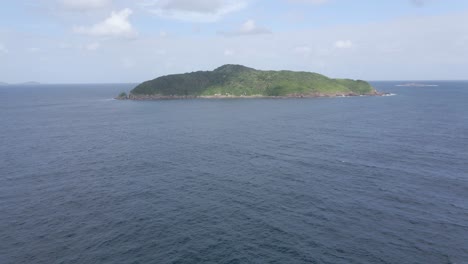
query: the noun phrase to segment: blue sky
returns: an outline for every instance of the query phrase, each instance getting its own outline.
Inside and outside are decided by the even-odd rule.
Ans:
[[[468,79],[468,1],[456,0],[395,0],[389,1],[361,0],[163,0],[18,0],[3,2],[0,11],[0,81],[15,83],[32,80],[48,83],[92,83],[139,82],[166,74],[202,70],[210,70],[227,63],[236,63],[260,69],[313,71],[334,77],[373,80]]]

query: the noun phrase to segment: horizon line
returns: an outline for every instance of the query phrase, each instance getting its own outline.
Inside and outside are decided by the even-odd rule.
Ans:
[[[143,82],[81,82],[83,83],[75,82],[55,82],[57,83],[51,82],[43,82],[45,83],[32,81],[30,82],[18,82],[16,83],[0,82],[0,86],[30,86],[53,85],[97,85],[128,84],[138,84]],[[379,80],[364,80],[370,82],[429,82],[427,81],[434,82],[440,82],[463,81],[468,81],[468,79],[404,79],[386,80],[383,79]]]

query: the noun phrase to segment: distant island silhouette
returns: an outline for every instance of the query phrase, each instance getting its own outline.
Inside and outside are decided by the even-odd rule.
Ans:
[[[428,84],[416,83],[412,82],[412,83],[399,84],[395,86],[404,87],[434,87],[439,85],[433,84]]]
[[[0,82],[1,87],[2,86],[11,85],[41,85],[41,83],[40,82],[32,81],[27,81],[29,82],[16,83],[12,83]]]

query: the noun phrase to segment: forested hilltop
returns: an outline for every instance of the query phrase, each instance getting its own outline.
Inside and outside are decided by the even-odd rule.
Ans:
[[[215,97],[309,97],[334,96],[378,95],[375,89],[367,82],[361,80],[341,79],[332,79],[320,74],[308,72],[280,71],[266,71],[258,70],[240,65],[224,65],[212,71],[199,71],[190,73],[169,75],[160,77],[140,84],[131,91],[129,95],[123,93],[117,98],[122,99],[149,99],[182,98],[204,97],[208,98]]]

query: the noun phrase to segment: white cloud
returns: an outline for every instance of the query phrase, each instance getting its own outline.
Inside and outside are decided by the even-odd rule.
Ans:
[[[160,31],[159,34],[160,37],[163,38],[167,37],[168,35],[169,34],[165,31]]]
[[[171,30],[156,24],[156,33],[142,36],[132,41],[111,41],[78,36],[59,36],[47,38],[15,38],[0,32],[0,40],[15,56],[4,55],[0,50],[0,79],[10,82],[20,82],[26,78],[46,82],[138,82],[166,74],[200,70],[211,70],[222,64],[233,62],[260,69],[312,71],[335,77],[359,79],[395,79],[466,79],[466,69],[468,69],[468,43],[468,11],[443,15],[411,16],[371,23],[338,25],[326,27],[313,27],[309,29],[282,30],[271,34],[234,37],[206,34],[201,35],[183,34],[163,39],[159,37],[159,30]],[[48,61],[44,64],[38,60],[31,60],[30,54],[16,50],[26,50],[30,46],[51,48],[47,50]],[[99,56],[92,59],[88,56],[83,56],[85,45],[94,42],[101,42]],[[338,49],[335,45],[338,40],[345,41],[350,40],[352,45],[351,49]],[[234,56],[224,56],[226,48],[235,52]],[[190,31],[193,24],[186,24],[186,31]],[[75,62],[68,67],[62,67],[71,60]],[[35,71],[20,71],[28,66]],[[240,22],[233,30],[241,28]],[[213,27],[206,25],[208,32]],[[83,73],[77,77],[76,71]],[[130,59],[122,61],[125,56]],[[203,24],[195,24],[204,28]]]
[[[270,34],[271,32],[270,30],[262,26],[257,25],[255,20],[251,19],[247,20],[236,30],[228,32],[220,32],[220,34],[225,35],[249,35],[266,34]]]
[[[243,23],[239,31],[239,33],[244,34],[254,34],[259,32],[263,32],[265,31],[257,26],[255,21],[251,19],[249,19]]]
[[[236,53],[232,50],[230,49],[225,49],[224,51],[224,55],[227,56],[232,56]]]
[[[9,53],[9,51],[4,45],[0,43],[0,54],[4,53],[3,54]]]
[[[230,13],[238,11],[246,7],[247,3],[243,1],[225,0],[200,0],[196,1],[190,0],[151,0],[142,5],[151,12],[163,18],[192,22],[216,22],[226,15]]]
[[[334,43],[334,45],[335,47],[341,49],[347,49],[352,47],[353,45],[352,41],[348,40],[339,40]]]
[[[136,36],[136,32],[133,27],[129,21],[129,16],[133,13],[131,9],[126,8],[117,12],[113,11],[110,16],[105,20],[92,26],[88,27],[75,27],[74,30],[76,33],[87,34],[95,36],[123,37],[132,37]]]
[[[94,43],[89,43],[89,44],[85,46],[85,49],[89,51],[94,51],[100,48],[101,46],[99,42],[92,42]]]
[[[82,11],[92,10],[93,9],[97,9],[109,6],[111,4],[112,0],[59,0],[59,1],[66,9]]]

